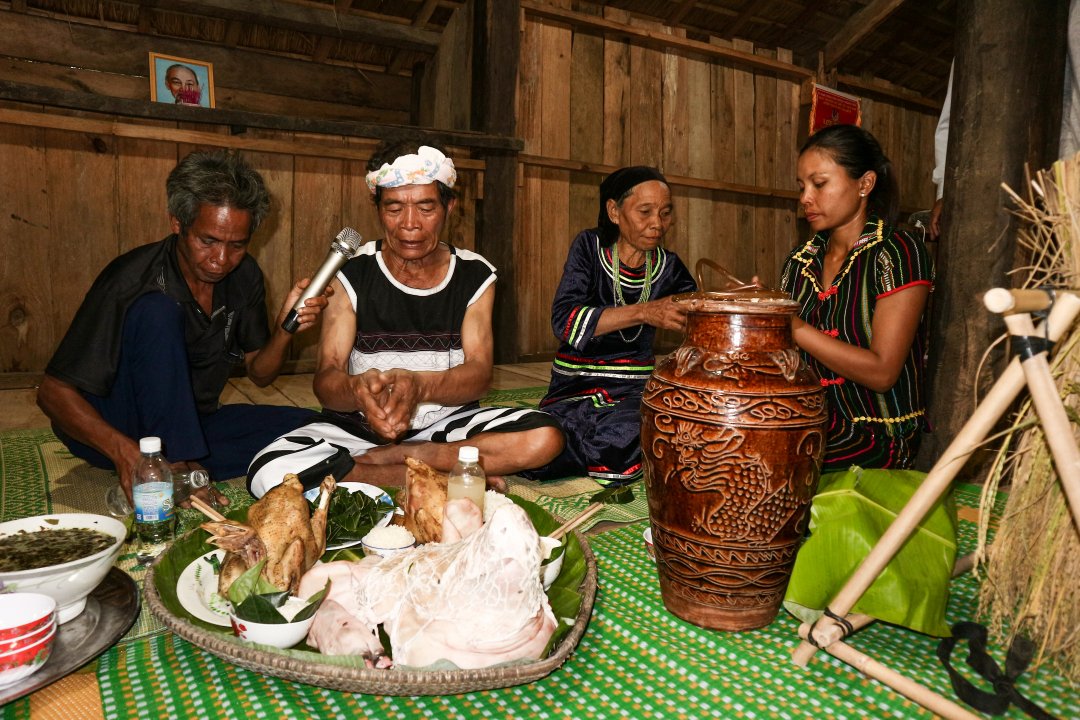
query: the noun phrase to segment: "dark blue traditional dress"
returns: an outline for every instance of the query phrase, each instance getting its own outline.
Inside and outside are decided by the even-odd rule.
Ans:
[[[872,337],[872,323],[877,300],[915,285],[933,285],[934,265],[922,240],[884,226],[881,220],[872,216],[830,286],[824,289],[821,280],[829,233],[821,233],[794,250],[783,267],[781,288],[802,305],[798,316],[816,329],[857,347],[869,348]],[[854,465],[864,468],[909,469],[913,465],[922,432],[928,429],[922,383],[926,345],[926,316],[925,312],[897,382],[887,393],[876,392],[836,374],[805,352],[804,357],[820,376],[828,394],[830,421],[823,472],[843,471]]]
[[[642,477],[640,445],[640,404],[645,384],[654,367],[653,342],[656,329],[646,324],[593,337],[602,311],[617,306],[613,275],[612,247],[602,247],[596,229],[582,231],[572,243],[552,309],[552,327],[561,344],[554,362],[549,390],[539,407],[559,420],[565,430],[566,446],[560,455],[543,468],[520,473],[523,477],[544,480],[587,475],[606,485],[622,485]],[[619,264],[620,283],[624,304],[636,304],[646,284],[646,268],[651,265],[649,300],[696,290],[696,285],[689,271],[675,254],[660,247],[649,253],[649,262],[638,269]]]

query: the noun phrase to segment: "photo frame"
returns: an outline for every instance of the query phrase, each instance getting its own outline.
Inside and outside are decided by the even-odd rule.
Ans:
[[[151,92],[151,101],[155,102],[215,108],[213,70],[212,63],[150,52],[149,57]]]

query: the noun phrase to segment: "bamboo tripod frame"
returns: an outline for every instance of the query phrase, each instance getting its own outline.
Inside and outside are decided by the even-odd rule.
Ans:
[[[865,625],[865,616],[850,614],[853,607],[878,577],[940,497],[949,490],[951,483],[970,455],[985,438],[1023,389],[1027,385],[1047,437],[1074,520],[1080,528],[1080,454],[1050,370],[1045,350],[1021,362],[1019,356],[1014,358],[882,537],[828,606],[833,615],[844,618],[856,629]],[[844,627],[824,614],[813,626],[803,623],[799,630],[802,641],[793,653],[793,662],[804,668],[820,648],[887,685],[897,692],[949,720],[971,720],[979,717],[951,700],[885,667],[842,642],[845,637]],[[1044,291],[1014,291],[996,289],[988,292],[984,300],[989,310],[1011,313],[1004,318],[1011,335],[1021,337],[1046,334],[1055,343],[1069,328],[1080,313],[1080,299],[1074,293],[1060,293],[1054,303]],[[1029,313],[1046,308],[1053,305],[1045,327],[1035,328]],[[811,627],[816,644],[807,641]]]

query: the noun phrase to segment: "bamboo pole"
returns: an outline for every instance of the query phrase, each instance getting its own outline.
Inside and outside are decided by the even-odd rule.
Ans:
[[[947,720],[982,720],[981,716],[974,714],[956,703],[889,668],[843,642],[836,640],[825,649],[830,654],[856,669]],[[804,623],[800,627],[798,631],[805,643],[810,626]]]
[[[1078,530],[1080,530],[1080,452],[1058,390],[1051,374],[1046,351],[1024,360],[1021,364],[1039,421],[1046,436],[1060,481]],[[1006,315],[1005,322],[1012,336],[1035,336],[1036,331],[1029,314]]]
[[[966,462],[970,453],[975,450],[1025,386],[1025,377],[1018,358],[1013,358],[999,379],[946,450],[889,528],[829,605],[832,612],[844,618],[880,574],[937,501],[948,490],[953,479]],[[1072,295],[1062,295],[1055,304],[1047,321],[1051,340],[1060,338],[1080,313],[1080,300]],[[843,628],[826,615],[815,625],[814,636],[820,647],[825,648],[843,637]],[[818,648],[804,639],[793,653],[793,662],[802,667],[806,666]]]

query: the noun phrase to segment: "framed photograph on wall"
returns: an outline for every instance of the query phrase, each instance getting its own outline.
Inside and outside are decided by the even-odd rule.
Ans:
[[[150,52],[149,56],[151,88],[151,100],[157,102],[213,108],[215,105],[214,94],[213,68],[211,63]]]

